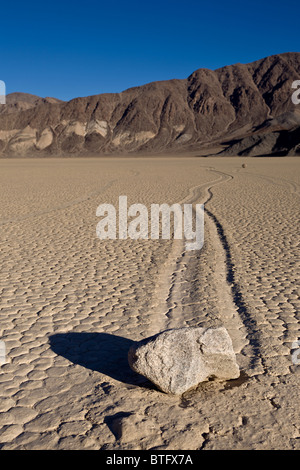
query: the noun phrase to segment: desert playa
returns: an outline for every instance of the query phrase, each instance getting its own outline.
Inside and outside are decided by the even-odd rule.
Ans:
[[[0,318],[0,338],[6,346],[6,363],[0,367],[0,444],[2,449],[156,449],[300,449],[300,421],[299,402],[300,366],[292,362],[292,344],[300,338],[299,309],[299,221],[300,162],[297,157],[244,158],[240,157],[178,158],[169,156],[150,158],[97,158],[1,159],[0,164],[0,223],[1,227]],[[240,378],[229,381],[208,381],[180,396],[164,394],[128,367],[127,353],[132,343],[169,328],[224,325],[230,335],[241,372]],[[129,203],[141,203],[148,207],[153,203],[205,203],[205,240],[202,250],[186,252],[184,240],[100,240],[96,235],[96,208],[103,203],[118,204],[119,195],[127,195]]]

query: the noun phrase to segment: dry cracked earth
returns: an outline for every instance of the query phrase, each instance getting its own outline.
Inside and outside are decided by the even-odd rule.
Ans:
[[[1,197],[0,216],[1,233],[0,338],[6,345],[6,363],[0,367],[0,445],[1,449],[171,449],[300,449],[300,427],[299,392],[300,366],[292,362],[292,344],[300,338],[299,309],[299,160],[295,158],[168,158],[46,159],[0,160]],[[241,371],[240,379],[225,382],[209,381],[179,397],[169,396],[159,391],[144,378],[131,371],[127,362],[127,352],[132,342],[171,327],[192,326],[214,326],[224,324],[230,333]],[[110,203],[117,207],[119,195],[127,195],[129,203],[200,203],[205,203],[205,240],[202,250],[186,252],[183,240],[99,240],[96,236],[96,210],[99,204]]]

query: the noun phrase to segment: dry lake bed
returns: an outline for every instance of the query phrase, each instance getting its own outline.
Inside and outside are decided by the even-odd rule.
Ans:
[[[0,159],[0,223],[1,227],[0,250],[0,339],[6,350],[0,368],[0,448],[5,449],[262,449],[300,449],[300,408],[299,404],[300,360],[295,342],[300,339],[299,286],[299,224],[300,158],[190,158],[152,158]],[[229,332],[241,373],[239,379],[225,382],[208,381],[181,396],[168,395],[159,391],[144,378],[134,373],[128,366],[127,353],[132,343],[169,328],[223,325]],[[117,207],[119,195],[127,195],[128,204],[205,203],[205,233],[202,250],[186,251],[184,240],[167,240],[99,239],[96,235],[96,207],[107,202]]]

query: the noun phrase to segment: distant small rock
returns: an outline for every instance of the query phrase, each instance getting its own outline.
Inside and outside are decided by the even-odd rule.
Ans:
[[[238,378],[240,374],[233,349],[231,339],[225,327],[212,328],[186,327],[188,328],[171,329],[140,341],[131,347],[128,354],[129,365],[134,371],[144,376],[154,383],[163,392],[179,395],[203,382],[210,378],[216,378],[225,380]]]
[[[242,168],[246,168],[246,164],[244,162],[242,165]]]

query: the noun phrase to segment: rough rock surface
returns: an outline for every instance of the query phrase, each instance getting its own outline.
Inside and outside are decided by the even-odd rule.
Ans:
[[[233,349],[231,339],[225,327],[211,328],[190,327],[167,330],[154,336],[145,339],[131,347],[128,354],[129,365],[133,370],[149,379],[161,390],[167,393],[179,395],[211,377],[222,379],[231,379],[238,378],[240,374]]]

